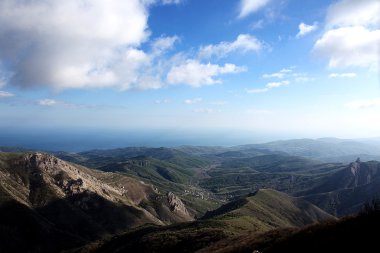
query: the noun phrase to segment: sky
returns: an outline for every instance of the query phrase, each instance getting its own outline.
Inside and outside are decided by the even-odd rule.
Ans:
[[[63,1],[45,0],[0,0],[0,143],[25,145],[16,138],[33,141],[46,137],[47,133],[57,134],[82,133],[112,133],[114,137],[123,134],[136,138],[132,144],[160,143],[163,135],[188,143],[214,144],[241,143],[283,138],[313,138],[331,136],[345,138],[380,137],[380,38],[380,0],[299,1],[295,0],[70,0]]]

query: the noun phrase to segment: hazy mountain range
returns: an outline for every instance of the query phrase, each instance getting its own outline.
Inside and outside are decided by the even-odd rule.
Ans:
[[[292,229],[290,234],[296,235],[304,225],[328,221],[331,225],[339,218],[348,215],[355,215],[362,211],[365,204],[378,197],[380,190],[380,162],[376,161],[380,154],[379,140],[345,140],[326,138],[314,140],[308,139],[283,141],[230,147],[183,146],[172,148],[131,147],[108,150],[93,150],[75,153],[63,152],[45,152],[9,147],[0,147],[0,226],[0,252],[112,252],[222,252],[223,242],[234,240],[242,244],[249,253],[257,247],[261,249],[270,233],[282,233],[283,229]],[[321,225],[321,229],[330,229],[328,225]],[[236,247],[227,252],[239,252]]]

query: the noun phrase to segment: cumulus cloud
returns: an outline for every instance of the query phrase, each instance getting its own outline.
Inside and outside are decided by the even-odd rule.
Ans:
[[[373,30],[373,31],[361,26],[354,26],[352,27],[345,27],[329,30],[315,43],[314,50],[318,54],[329,58],[329,67],[333,68],[338,67],[345,67],[354,66],[375,68],[378,63],[379,59],[380,30]]]
[[[299,24],[299,31],[297,35],[295,36],[298,38],[302,37],[311,32],[316,30],[318,27],[317,23],[315,23],[312,25],[308,25],[302,22],[302,23]]]
[[[259,10],[267,5],[271,0],[241,0],[240,5],[239,18],[243,18]]]
[[[5,97],[10,97],[14,96],[14,94],[9,92],[4,91],[0,91],[0,98]]]
[[[329,68],[344,67],[366,67],[374,70],[378,70],[380,35],[380,30],[378,26],[380,19],[380,2],[377,0],[341,0],[331,5],[327,12],[325,32],[319,40],[314,45],[314,52],[329,59]]]
[[[246,71],[246,67],[240,67],[233,64],[226,64],[222,66],[215,64],[207,63],[209,64],[203,64],[196,60],[189,59],[179,65],[172,67],[167,75],[167,82],[170,84],[185,84],[189,85],[193,87],[199,87],[203,85],[211,85],[221,83],[222,81],[218,79],[215,79],[217,76],[225,74],[232,74],[241,72]]]
[[[359,100],[349,102],[344,105],[347,107],[353,109],[365,109],[369,108],[380,107],[380,98],[375,99]]]
[[[219,57],[223,57],[233,52],[240,52],[244,53],[252,51],[258,52],[262,50],[265,45],[255,37],[251,35],[247,34],[240,34],[235,41],[231,42],[225,42],[225,41],[215,45],[208,45],[200,48],[199,52],[199,56],[204,58],[215,56]]]
[[[358,75],[355,73],[331,73],[329,76],[329,78],[354,78]]]
[[[202,101],[202,98],[196,98],[192,99],[187,99],[183,102],[186,104],[194,104],[198,103]]]
[[[163,86],[153,69],[154,57],[170,48],[177,41],[178,37],[161,37],[152,43],[152,52],[147,53],[140,49],[141,45],[147,41],[150,35],[148,28],[148,10],[149,6],[156,3],[167,4],[179,4],[180,0],[111,0],[107,1],[99,0],[68,0],[62,1],[46,0],[24,1],[2,0],[0,4],[0,61],[6,62],[12,76],[7,80],[10,84],[27,87],[40,86],[51,86],[56,89],[104,87],[114,87],[122,89],[154,89]]]
[[[344,0],[336,2],[329,7],[326,19],[328,29],[329,28],[360,25],[369,26],[373,25],[377,27],[380,22],[380,2],[377,0]]]

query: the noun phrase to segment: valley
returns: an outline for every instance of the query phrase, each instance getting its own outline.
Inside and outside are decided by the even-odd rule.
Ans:
[[[380,191],[380,162],[362,160],[358,158],[363,150],[363,143],[357,150],[343,142],[339,155],[356,157],[352,162],[332,162],[320,152],[316,152],[314,146],[307,140],[311,152],[306,152],[300,139],[275,145],[299,145],[303,153],[286,152],[273,144],[253,145],[230,147],[209,147],[183,146],[175,148],[160,148],[136,147],[107,150],[93,150],[77,153],[36,151],[5,147],[0,148],[0,213],[0,236],[4,241],[0,247],[2,252],[112,252],[195,252],[218,246],[234,238],[254,237],[280,229],[300,229],[311,224],[337,221],[341,217],[360,214],[364,205],[377,198]],[[337,145],[335,140],[333,148]]]

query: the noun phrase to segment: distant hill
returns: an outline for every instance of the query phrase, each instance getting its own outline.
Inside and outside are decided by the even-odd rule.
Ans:
[[[2,241],[0,246],[1,252],[55,252],[84,244],[107,235],[117,233],[146,224],[153,224],[162,225],[176,222],[193,220],[193,216],[186,208],[181,199],[172,193],[160,192],[153,186],[125,176],[93,170],[77,165],[65,162],[51,155],[40,153],[0,153],[0,237]]]
[[[183,152],[179,150],[161,147],[161,148],[133,147],[127,147],[129,148],[124,148],[104,150],[92,150],[83,152],[75,153],[60,152],[56,153],[57,156],[65,160],[70,161],[90,167],[95,168],[101,167],[116,162],[123,162],[126,160],[134,157],[143,156],[171,163],[184,168],[189,168],[200,167],[209,165],[209,161],[201,157]]]
[[[274,151],[284,152],[290,155],[315,158],[323,160],[326,159],[332,159],[338,157],[345,157],[350,156],[352,161],[354,156],[367,155],[376,156],[380,156],[380,146],[375,144],[374,142],[355,140],[349,140],[333,138],[322,138],[320,139],[300,139],[277,141],[261,144],[246,145],[235,147],[238,150],[244,150],[253,148]]]

